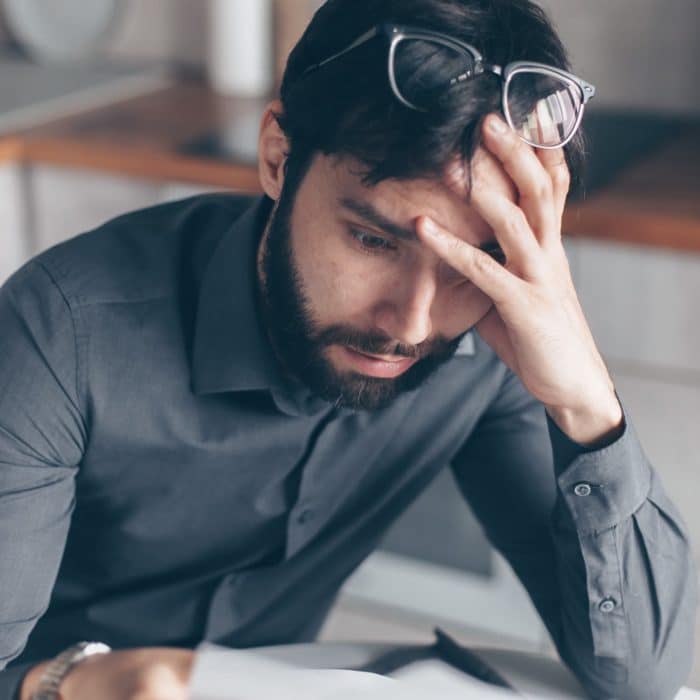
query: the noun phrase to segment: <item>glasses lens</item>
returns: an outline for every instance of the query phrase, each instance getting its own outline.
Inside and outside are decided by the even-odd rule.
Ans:
[[[411,105],[419,109],[430,109],[460,78],[474,69],[474,59],[467,51],[463,52],[436,41],[412,38],[403,38],[396,43],[393,58],[393,72],[397,90],[402,98]]]
[[[544,72],[528,71],[521,71],[512,76],[507,89],[506,104],[513,127],[528,142],[538,146],[555,147],[565,142],[573,133],[577,125],[579,113],[582,108],[582,95],[578,86],[564,79]]]

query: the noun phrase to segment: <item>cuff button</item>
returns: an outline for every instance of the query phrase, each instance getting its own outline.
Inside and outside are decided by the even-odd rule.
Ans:
[[[578,496],[583,497],[591,495],[591,486],[587,483],[583,482],[575,485],[574,488],[574,493]]]
[[[612,598],[606,598],[601,601],[598,606],[599,610],[603,613],[609,613],[613,611],[616,607],[616,601]]]

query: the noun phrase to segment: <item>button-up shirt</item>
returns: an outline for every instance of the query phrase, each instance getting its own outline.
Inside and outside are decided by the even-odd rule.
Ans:
[[[627,686],[651,692],[680,686],[689,667],[694,606],[694,574],[685,530],[629,424],[612,444],[590,451],[568,440],[486,343],[474,334],[473,351],[455,356],[421,386],[376,412],[355,411],[323,402],[283,372],[259,319],[255,256],[271,201],[209,195],[129,214],[41,254],[13,276],[0,291],[0,662],[0,697],[10,698],[28,665],[52,656],[79,639],[97,639],[118,648],[151,645],[193,646],[205,639],[239,647],[313,639],[342,582],[376,546],[391,523],[443,469],[449,467],[494,546],[504,554],[528,590],[562,656],[594,695],[622,697]]]

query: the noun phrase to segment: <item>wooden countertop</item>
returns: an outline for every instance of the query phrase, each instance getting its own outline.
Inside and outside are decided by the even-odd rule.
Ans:
[[[159,180],[182,181],[252,192],[260,192],[256,166],[251,163],[236,163],[183,154],[180,146],[238,119],[255,119],[262,111],[265,101],[227,98],[217,95],[198,82],[183,82],[155,92],[61,119],[0,139],[0,162],[11,160],[90,169]],[[565,215],[564,228],[567,235],[700,252],[700,127],[687,127],[665,146],[620,173],[612,184],[582,201],[570,204]]]
[[[686,127],[671,141],[642,160],[621,171],[612,184],[595,193],[584,201],[570,205],[565,216],[565,230],[568,235],[579,236],[674,249],[700,252],[700,127]]]
[[[8,137],[0,139],[0,165],[4,162],[22,160],[22,140],[15,137]]]
[[[250,164],[236,164],[182,154],[179,150],[182,145],[246,115],[260,114],[265,104],[262,100],[224,98],[197,82],[184,82],[154,92],[56,120],[15,134],[12,140],[21,142],[22,159],[27,162],[91,169],[158,180],[181,181],[254,192],[260,191],[256,167]],[[0,145],[0,160],[4,153]]]

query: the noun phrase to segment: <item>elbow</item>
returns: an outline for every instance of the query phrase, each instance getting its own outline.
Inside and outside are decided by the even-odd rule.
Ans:
[[[632,669],[620,659],[599,658],[597,666],[601,675],[583,677],[579,677],[588,697],[598,700],[673,700],[686,680],[687,675],[672,669],[670,673],[667,669],[655,668],[642,668],[636,663]]]
[[[585,689],[588,696],[597,700],[673,700],[688,678],[692,664],[692,659],[694,624],[694,615],[689,615],[687,619],[677,620],[671,633],[662,647],[633,648],[627,658],[594,657],[593,662],[583,666],[570,664]]]
[[[697,573],[689,557],[685,561],[685,567],[672,576],[666,575],[663,586],[656,584],[654,597],[657,602],[647,607],[654,610],[654,615],[648,615],[648,609],[627,609],[627,640],[623,655],[619,658],[595,656],[585,669],[579,666],[577,675],[591,697],[620,700],[673,700],[682,686],[686,683],[692,666],[697,598]]]
[[[686,608],[686,614],[677,618],[661,645],[649,639],[633,638],[627,653],[624,657],[590,656],[584,653],[568,654],[567,664],[575,674],[589,697],[599,700],[673,700],[682,686],[687,682],[692,664],[695,611],[694,606],[692,612]]]

